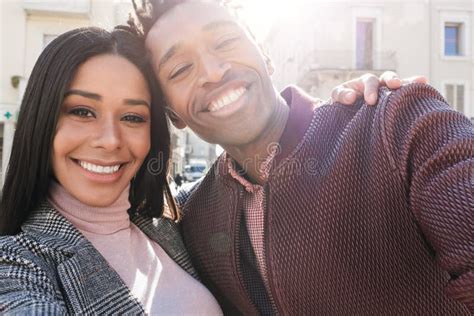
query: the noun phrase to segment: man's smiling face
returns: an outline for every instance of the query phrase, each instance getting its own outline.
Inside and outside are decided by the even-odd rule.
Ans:
[[[252,143],[271,122],[273,109],[276,96],[264,57],[255,41],[226,8],[210,2],[186,2],[171,9],[156,22],[147,36],[146,42],[147,48],[152,52],[154,69],[168,105],[178,117],[174,122],[177,127],[188,126],[202,138],[208,142],[231,146],[240,146]]]

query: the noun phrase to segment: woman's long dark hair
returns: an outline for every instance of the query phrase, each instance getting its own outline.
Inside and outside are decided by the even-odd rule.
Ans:
[[[143,164],[131,184],[130,194],[131,210],[148,216],[157,217],[162,216],[165,194],[171,211],[171,216],[177,219],[178,214],[174,205],[166,179],[170,150],[170,135],[160,92],[144,46],[144,40],[128,27],[120,25],[111,32],[91,27],[72,30],[59,36],[48,45],[39,57],[31,74],[21,105],[8,168],[6,175],[0,207],[0,235],[16,234],[31,212],[46,198],[52,175],[51,157],[53,140],[61,106],[66,92],[79,66],[91,57],[102,54],[114,54],[124,57],[138,68],[147,80],[151,95],[151,149]]]

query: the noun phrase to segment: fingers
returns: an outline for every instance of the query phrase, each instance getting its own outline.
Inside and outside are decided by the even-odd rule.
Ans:
[[[380,76],[380,80],[382,85],[386,85],[389,89],[397,89],[401,87],[402,83],[402,81],[395,72],[391,71],[386,71]]]
[[[378,97],[378,91],[380,83],[379,78],[372,74],[366,74],[361,77],[364,88],[364,98],[365,102],[369,105],[375,105],[377,101]]]
[[[349,105],[355,102],[356,98],[360,95],[364,95],[364,98],[367,104],[372,105],[376,104],[377,100],[378,90],[380,82],[379,83],[379,78],[372,74],[366,74],[360,77],[346,82],[336,87],[332,90],[331,97],[334,102],[338,102],[344,104]]]
[[[420,83],[427,84],[428,82],[427,78],[424,76],[412,76],[414,77],[405,78],[401,80],[402,82],[402,84],[416,83]]]
[[[347,88],[343,84],[337,86],[332,90],[331,95],[332,101],[335,102],[341,103],[347,105],[349,105],[355,102],[357,97],[357,94],[353,89]]]
[[[428,80],[423,76],[415,76],[403,79],[400,79],[396,73],[392,71],[385,71],[379,78],[372,74],[366,74],[337,86],[332,90],[331,95],[332,101],[348,105],[353,104],[356,100],[358,96],[363,95],[365,102],[369,105],[374,105],[377,103],[379,86],[387,86],[389,89],[394,90],[400,88],[403,84],[418,83],[426,84]]]
[[[413,83],[418,83],[427,84],[428,80],[425,76],[415,76],[407,78],[401,79],[398,76],[395,72],[391,71],[385,71],[380,77],[381,84],[385,85],[390,89],[397,89],[401,87],[403,85]]]

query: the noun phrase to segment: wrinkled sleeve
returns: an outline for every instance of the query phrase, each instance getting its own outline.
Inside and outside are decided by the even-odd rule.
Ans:
[[[68,313],[64,302],[47,275],[41,268],[31,261],[20,256],[14,251],[0,247],[0,314],[5,315],[64,315]]]
[[[411,85],[389,97],[385,115],[385,134],[393,162],[406,184],[410,208],[427,242],[432,249],[436,260],[443,269],[449,273],[450,278],[446,291],[449,296],[467,306],[470,312],[474,312],[474,126],[468,118],[452,109],[434,89],[425,85]]]

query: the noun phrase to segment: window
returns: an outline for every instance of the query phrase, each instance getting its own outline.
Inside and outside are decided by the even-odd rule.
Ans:
[[[356,22],[356,69],[373,69],[373,62],[374,40],[374,20],[366,19],[358,19]]]
[[[462,43],[463,23],[456,23],[446,22],[444,28],[444,48],[445,46],[444,52],[445,56],[460,56],[464,55],[462,51]]]
[[[448,60],[468,60],[471,53],[471,13],[458,10],[440,10],[440,17],[439,32],[440,40],[439,45],[441,57]]]
[[[465,96],[465,86],[462,84],[445,84],[445,96],[447,101],[452,107],[458,111],[463,112],[464,112]]]

